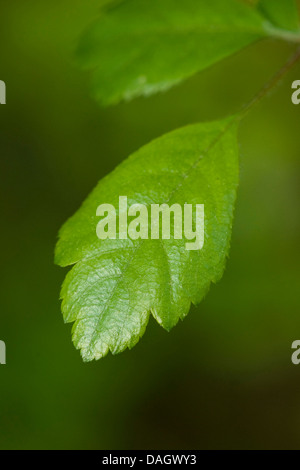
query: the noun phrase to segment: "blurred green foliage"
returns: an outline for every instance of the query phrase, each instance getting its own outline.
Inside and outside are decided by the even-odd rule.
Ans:
[[[192,311],[184,322],[169,334],[151,321],[143,340],[132,351],[91,364],[83,364],[70,339],[70,327],[63,324],[58,297],[64,271],[53,265],[53,252],[58,228],[78,207],[98,181],[137,148],[163,133],[189,123],[220,118],[239,110],[286,60],[296,47],[273,39],[257,44],[196,76],[168,93],[103,110],[90,98],[89,73],[79,71],[71,60],[79,35],[98,14],[100,0],[34,0],[7,2],[0,0],[2,23],[0,34],[0,79],[7,83],[7,105],[0,107],[1,235],[2,257],[0,339],[7,343],[7,365],[0,368],[0,448],[124,449],[149,448],[163,449],[204,448],[299,448],[300,392],[300,370],[290,361],[292,341],[300,338],[299,293],[299,220],[300,154],[299,108],[291,103],[291,82],[300,78],[300,64],[295,68],[276,90],[246,117],[240,129],[241,179],[230,258],[223,280],[211,290],[204,302]]]
[[[176,0],[129,0],[119,2],[116,8],[104,9],[98,20],[89,26],[80,40],[77,52],[78,62],[85,68],[93,70],[93,85],[95,98],[104,105],[115,104],[123,100],[127,101],[138,96],[149,96],[160,91],[165,91],[187,78],[264,37],[269,36],[267,26],[266,16],[260,14],[257,9],[236,0],[197,0],[187,0],[183,3]],[[273,36],[278,37],[276,28]]]

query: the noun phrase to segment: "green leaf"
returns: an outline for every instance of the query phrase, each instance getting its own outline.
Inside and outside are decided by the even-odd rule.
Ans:
[[[260,10],[270,21],[274,25],[280,28],[293,31],[299,31],[299,15],[296,0],[261,0],[258,6]]]
[[[135,345],[144,332],[151,312],[160,325],[169,330],[187,315],[191,303],[198,304],[207,292],[211,283],[217,282],[222,276],[229,247],[238,179],[237,118],[232,118],[216,122],[192,125],[163,136],[142,148],[126,160],[100,182],[78,211],[62,228],[56,250],[56,263],[62,266],[75,265],[68,274],[62,288],[62,309],[65,322],[75,322],[73,328],[73,340],[76,348],[80,349],[84,360],[100,359],[110,351],[115,354]],[[171,224],[171,239],[120,240],[118,235],[116,239],[98,240],[96,230],[99,219],[95,213],[100,204],[110,203],[118,210],[119,196],[128,196],[128,206],[136,203],[145,204],[149,209],[151,204],[205,204],[205,238],[203,250],[187,251],[185,239],[174,239]]]
[[[128,100],[140,95],[147,95],[167,89],[188,77],[267,35],[263,25],[264,21],[256,9],[237,0],[183,0],[126,0],[113,7],[107,9],[82,38],[78,50],[78,57],[81,65],[94,70],[94,88],[96,98],[104,105],[116,103],[123,99]]]

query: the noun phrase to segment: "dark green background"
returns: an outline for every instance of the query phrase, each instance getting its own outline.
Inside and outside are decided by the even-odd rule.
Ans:
[[[78,70],[72,57],[80,33],[97,15],[101,0],[0,0],[0,78],[7,83],[7,105],[0,108],[1,233],[0,338],[7,343],[7,366],[0,366],[0,447],[4,449],[54,448],[87,449],[123,449],[300,448],[300,368],[291,364],[291,343],[300,337],[299,264],[300,108],[291,104],[291,82],[300,78],[300,65],[296,66],[276,90],[245,118],[240,129],[241,180],[230,256],[223,280],[212,288],[205,301],[169,334],[151,320],[145,336],[133,350],[114,357],[110,355],[98,363],[84,364],[71,342],[70,325],[64,326],[60,311],[59,290],[66,271],[53,265],[53,252],[59,227],[78,207],[99,179],[140,146],[168,131],[189,123],[217,119],[240,109],[293,52],[295,46],[271,40],[257,44],[189,80],[169,93],[102,110],[90,96],[89,74]]]

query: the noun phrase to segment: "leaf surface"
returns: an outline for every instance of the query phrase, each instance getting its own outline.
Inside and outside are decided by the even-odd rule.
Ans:
[[[101,12],[101,17],[85,32],[78,49],[78,58],[81,65],[94,70],[94,87],[95,95],[100,102],[105,105],[116,103],[123,99],[128,100],[140,95],[147,95],[167,89],[199,71],[236,52],[268,34],[264,29],[264,19],[256,9],[237,0],[125,0]]]
[[[56,251],[56,263],[62,266],[75,265],[68,274],[62,288],[62,309],[65,322],[74,322],[73,331],[74,345],[80,350],[85,361],[102,358],[110,351],[115,354],[135,345],[144,332],[151,312],[160,325],[169,330],[188,314],[191,303],[198,304],[207,292],[212,281],[217,282],[222,276],[229,247],[238,179],[237,120],[232,118],[220,121],[189,126],[165,135],[142,148],[126,160],[100,182],[78,211],[61,229]],[[99,240],[96,234],[96,228],[100,218],[95,215],[99,204],[112,204],[117,210],[118,217],[119,196],[128,196],[128,206],[136,203],[143,204],[150,209],[150,204],[205,204],[205,237],[203,250],[186,250],[186,239],[174,239],[172,220],[170,239],[119,240],[119,234],[116,239]]]

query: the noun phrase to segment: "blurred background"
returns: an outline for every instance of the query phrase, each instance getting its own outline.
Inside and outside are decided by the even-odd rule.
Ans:
[[[300,77],[300,64],[282,81],[281,85],[243,120],[239,134],[241,177],[230,257],[223,280],[212,288],[205,301],[169,334],[151,320],[143,339],[133,350],[85,365],[71,343],[71,326],[63,324],[59,299],[60,286],[67,271],[53,265],[53,253],[59,227],[76,210],[99,180],[131,153],[155,137],[189,123],[218,119],[241,109],[295,50],[295,46],[271,40],[259,43],[201,73],[167,93],[102,110],[90,96],[90,74],[76,68],[73,54],[80,34],[98,14],[102,0],[15,0],[11,2],[0,0],[1,21],[0,40],[0,78],[7,84],[7,105],[0,108],[0,184],[1,227],[0,338],[7,344],[7,366],[0,366],[0,449],[300,449],[300,368],[291,363],[291,343],[300,338],[299,260],[300,133],[299,128],[300,108],[291,103],[291,83]]]

